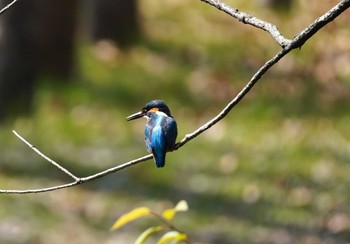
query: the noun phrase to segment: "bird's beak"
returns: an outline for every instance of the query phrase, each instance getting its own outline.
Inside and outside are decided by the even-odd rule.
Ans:
[[[126,120],[128,121],[140,118],[144,116],[146,114],[142,111],[141,111],[139,112],[138,112],[127,117]]]

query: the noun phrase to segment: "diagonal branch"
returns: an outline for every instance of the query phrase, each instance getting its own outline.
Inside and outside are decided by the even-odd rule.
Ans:
[[[284,49],[277,54],[271,59],[264,64],[254,75],[241,91],[237,94],[235,98],[229,102],[223,110],[216,116],[193,132],[185,136],[180,142],[176,144],[175,148],[177,149],[181,147],[189,141],[196,137],[203,132],[207,130],[214,125],[224,118],[232,109],[236,105],[240,102],[243,98],[253,87],[256,83],[268,70],[288,53],[293,49],[290,48],[288,49]]]
[[[85,177],[79,178],[77,177],[73,182],[56,186],[43,188],[34,189],[18,190],[0,190],[0,194],[23,194],[40,193],[58,190],[60,189],[72,187],[80,184],[100,178],[109,174],[114,173],[123,169],[129,167],[133,165],[147,160],[152,159],[153,156],[151,154],[145,156],[114,167],[108,169],[104,171]]]
[[[292,47],[290,48],[296,49],[294,48],[299,48],[312,36],[327,24],[334,20],[336,18],[350,7],[350,0],[343,0],[336,5],[331,9],[323,15],[318,18],[298,35],[296,36],[290,44]]]
[[[14,130],[12,132],[21,140],[26,144],[35,152],[40,156],[66,174],[72,178],[77,181],[79,178],[73,174],[68,170],[45,155],[41,152],[34,146],[31,144],[21,136]]]
[[[187,135],[176,145],[175,149],[179,148],[189,141],[208,129],[217,123],[227,115],[235,105],[239,103],[242,98],[250,91],[255,84],[269,69],[289,52],[294,49],[299,48],[319,30],[327,24],[334,20],[338,16],[350,7],[350,0],[343,0],[323,15],[318,18],[301,32],[281,51],[277,54],[271,59],[267,62],[255,73],[251,79],[246,85],[236,96],[232,101],[228,103],[226,107],[216,116],[193,132]],[[212,0],[201,0],[207,2],[207,1],[212,2]],[[221,3],[217,0],[215,1],[215,3]]]
[[[6,11],[19,0],[14,0],[0,10],[0,15],[4,13]]]
[[[274,40],[283,48],[284,48],[291,44],[291,40],[286,38],[281,34],[276,26],[268,22],[262,20],[256,17],[244,12],[240,11],[237,9],[229,6],[219,0],[200,0],[212,6],[213,6],[231,16],[235,18],[241,22],[245,24],[248,24],[263,30],[269,33]]]
[[[272,58],[268,61],[256,72],[245,86],[227,105],[218,115],[193,132],[185,136],[180,142],[175,145],[175,150],[177,150],[188,142],[213,126],[225,117],[243,98],[253,87],[269,69],[286,55],[294,49],[299,48],[324,26],[334,20],[338,16],[350,7],[350,0],[343,0],[338,4],[316,20],[297,35],[294,39]],[[71,187],[90,181],[97,179],[109,174],[114,173],[131,166],[150,159],[153,158],[151,154],[119,165],[101,172],[86,177],[78,178],[63,167],[46,156],[20,136],[15,132],[14,132],[18,137],[37,153],[48,161],[53,164],[68,175],[74,179],[74,182],[46,188],[23,190],[0,190],[0,193],[5,194],[22,194],[46,192]],[[207,2],[213,2],[210,0],[201,0]],[[220,3],[219,1],[215,1],[215,3]]]

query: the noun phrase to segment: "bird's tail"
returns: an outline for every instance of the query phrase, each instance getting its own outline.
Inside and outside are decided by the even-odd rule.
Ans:
[[[154,153],[154,157],[156,164],[157,167],[160,168],[165,166],[165,159],[166,153],[160,152],[162,153]]]
[[[166,149],[166,144],[163,132],[162,133],[162,129],[160,126],[156,126],[153,130],[152,133],[151,146],[152,152],[154,156],[155,162],[156,160],[156,165],[158,168],[163,167],[164,167],[165,163]]]

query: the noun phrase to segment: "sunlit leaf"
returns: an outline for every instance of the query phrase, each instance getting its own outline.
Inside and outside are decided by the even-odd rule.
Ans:
[[[135,242],[135,244],[142,244],[146,241],[148,237],[152,235],[152,234],[160,231],[164,229],[164,227],[162,226],[153,226],[155,227],[151,227],[147,229],[139,236]]]
[[[188,205],[186,201],[184,200],[179,201],[175,207],[176,208],[168,209],[164,210],[162,214],[162,216],[166,219],[170,221],[174,218],[176,212],[187,211],[188,209]]]
[[[137,208],[123,215],[115,222],[111,228],[111,230],[116,230],[128,223],[137,219],[150,214],[150,209],[149,209],[145,207],[139,207],[141,208]]]
[[[181,212],[188,211],[189,208],[187,202],[188,201],[182,200],[180,202],[179,201],[175,207],[176,212]]]
[[[170,221],[174,218],[176,211],[173,207],[172,209],[167,209],[163,211],[162,216],[166,219]]]
[[[159,244],[165,244],[167,242],[171,241],[175,243],[179,241],[187,240],[187,235],[185,233],[181,233],[177,231],[170,231],[166,233],[160,238],[160,240],[156,243]]]

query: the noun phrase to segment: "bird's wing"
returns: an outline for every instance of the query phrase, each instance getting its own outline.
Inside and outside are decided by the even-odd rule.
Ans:
[[[145,141],[146,145],[146,150],[152,153],[152,149],[151,144],[152,144],[151,140],[152,132],[152,128],[150,124],[148,123],[147,122],[144,130]]]
[[[166,147],[167,151],[172,151],[173,148],[175,144],[177,136],[177,124],[175,120],[171,117],[167,117],[164,121],[163,126],[162,125],[164,135],[166,142]]]

